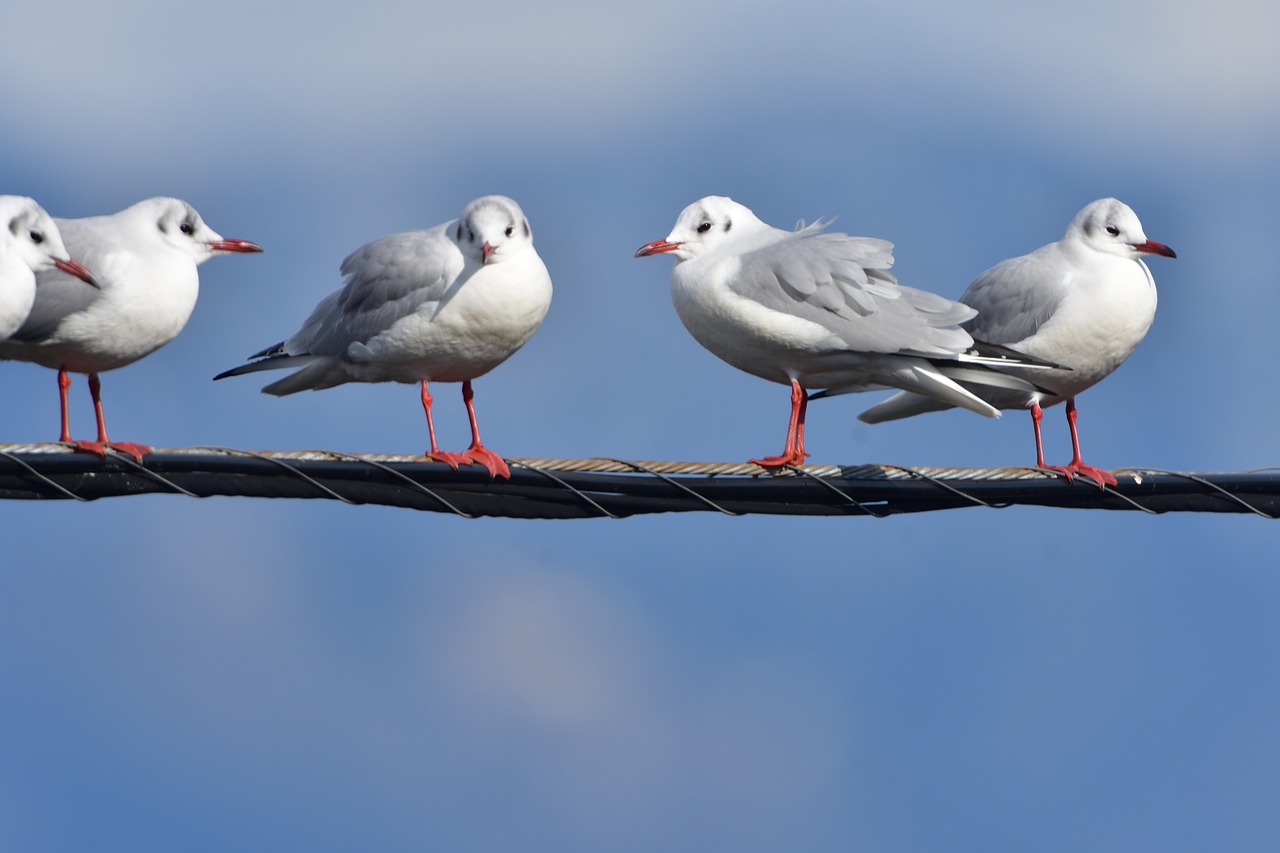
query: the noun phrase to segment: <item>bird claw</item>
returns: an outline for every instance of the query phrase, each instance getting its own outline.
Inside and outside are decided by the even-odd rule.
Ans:
[[[106,453],[106,447],[101,443],[92,441],[64,439],[61,443],[70,445],[74,452],[94,454],[105,459]]]
[[[142,464],[143,456],[153,453],[153,448],[143,444],[128,442],[108,442],[106,447],[117,452],[131,456],[136,460],[138,464]]]
[[[469,461],[464,454],[460,454],[436,450],[431,450],[424,455],[431,461],[447,464],[452,470],[457,471],[460,464],[465,463]]]
[[[1101,489],[1105,489],[1106,485],[1117,486],[1117,480],[1113,475],[1102,469],[1081,463],[1072,463],[1066,466],[1040,466],[1046,470],[1062,474],[1068,483],[1073,483],[1073,475],[1079,475],[1093,481]]]
[[[482,446],[473,446],[461,455],[462,459],[471,464],[478,464],[486,468],[492,478],[502,477],[510,480],[510,471],[508,465],[501,457]]]
[[[803,465],[808,454],[803,452],[789,452],[781,455],[771,456],[758,459],[753,459],[749,460],[750,463],[758,465],[767,469],[774,469],[792,466]]]
[[[70,445],[74,452],[89,453],[105,458],[107,449],[133,457],[139,465],[143,463],[143,456],[153,453],[153,448],[146,445],[129,442],[108,442],[81,440],[71,440],[62,442]]]

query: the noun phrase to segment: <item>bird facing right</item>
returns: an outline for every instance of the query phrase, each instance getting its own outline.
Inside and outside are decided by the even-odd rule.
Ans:
[[[46,211],[32,199],[24,196],[0,195],[0,340],[6,339],[19,329],[29,316],[36,297],[36,273],[56,268],[95,287],[96,282],[88,270],[70,257],[56,224]]]
[[[100,373],[128,365],[168,343],[182,330],[196,303],[199,287],[197,266],[217,254],[262,252],[260,247],[250,241],[225,239],[208,227],[190,204],[175,198],[153,197],[109,215],[55,220],[64,242],[92,270],[100,288],[91,289],[69,280],[58,269],[39,272],[35,302],[22,326],[7,340],[0,341],[0,358],[32,362],[57,370],[61,421],[60,441],[79,451],[105,455],[108,448],[131,455],[140,462],[152,448],[133,442],[113,442],[108,439],[100,394]],[[69,372],[87,373],[97,426],[97,440],[71,440],[68,411]]]
[[[1148,239],[1135,212],[1114,197],[1092,201],[1075,216],[1061,239],[1025,255],[1005,260],[978,276],[960,299],[979,313],[964,326],[974,337],[1053,362],[1062,368],[1034,372],[1034,382],[1046,391],[1023,392],[985,387],[969,390],[1001,409],[1028,408],[1032,414],[1038,467],[1061,472],[1069,482],[1075,473],[1090,478],[1100,486],[1117,484],[1113,474],[1083,462],[1077,433],[1075,397],[1113,372],[1144,338],[1154,318],[1157,302],[1155,282],[1142,257],[1149,255],[1177,257],[1170,247]],[[1040,427],[1043,407],[1065,401],[1074,457],[1066,467],[1045,465]],[[944,403],[905,391],[864,411],[859,417],[865,422],[876,423],[948,408]]]

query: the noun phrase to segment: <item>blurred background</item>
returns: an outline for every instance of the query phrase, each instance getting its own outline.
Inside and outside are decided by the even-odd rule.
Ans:
[[[889,519],[680,516],[573,522],[482,520],[322,502],[150,496],[94,503],[4,503],[0,604],[0,848],[12,850],[469,849],[1263,850],[1280,845],[1279,593],[1274,525],[1258,518],[983,508]],[[614,10],[595,4],[312,4],[301,11],[233,0],[214,7],[50,2],[7,15],[0,192],[32,195],[57,217],[107,214],[153,194],[187,198],[223,236],[259,241],[266,254],[217,258],[202,267],[202,297],[183,335],[148,359],[103,377],[111,437],[156,445],[416,454],[427,446],[421,409],[412,386],[354,386],[278,400],[258,393],[266,377],[209,378],[291,333],[339,280],[341,258],[368,239],[453,218],[476,195],[506,193],[521,202],[557,288],[548,320],[523,351],[474,386],[485,442],[502,455],[736,461],[782,449],[790,392],[723,365],[686,335],[669,303],[670,258],[632,259],[637,246],[666,236],[683,206],[708,193],[731,195],[777,226],[834,215],[835,229],[893,240],[901,282],[956,298],[982,269],[1058,238],[1078,208],[1102,195],[1122,198],[1179,258],[1151,262],[1162,300],[1152,332],[1121,371],[1079,399],[1084,457],[1099,466],[1238,471],[1277,464],[1273,345],[1280,309],[1271,256],[1280,219],[1280,7],[1259,2],[898,3],[716,4]],[[955,411],[870,428],[855,415],[886,394],[860,394],[811,406],[807,443],[816,463],[987,466],[1033,462],[1030,418],[1016,411],[995,422]],[[58,435],[54,372],[5,362],[0,440],[43,441]],[[441,445],[460,450],[469,438],[457,385],[434,387]],[[1048,461],[1070,458],[1061,406],[1045,417]],[[80,376],[72,389],[73,432],[92,435],[88,393]]]

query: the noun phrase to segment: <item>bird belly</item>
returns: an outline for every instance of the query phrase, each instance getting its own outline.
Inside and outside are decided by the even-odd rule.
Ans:
[[[384,381],[415,382],[421,380],[459,382],[478,378],[498,366],[525,344],[538,328],[550,307],[551,280],[521,280],[518,287],[487,281],[479,273],[445,301],[428,303],[363,344],[353,345],[348,352],[348,369],[358,381]]]
[[[685,327],[702,346],[736,368],[770,381],[788,385],[794,377],[807,387],[821,387],[816,383],[805,382],[809,373],[822,367],[823,355],[833,351],[832,335],[827,329],[809,320],[775,311],[722,287],[691,286],[679,276],[672,276],[672,301]]]
[[[1058,394],[1054,402],[1074,396],[1100,381],[1120,366],[1144,338],[1153,321],[1157,303],[1155,290],[1144,280],[1132,287],[1113,287],[1106,293],[1090,293],[1087,298],[1068,302],[1030,338],[1009,345],[1015,349],[1062,364],[1072,370],[1022,371],[1018,374]],[[1081,305],[1081,310],[1074,310],[1073,305]]]
[[[74,372],[86,373],[112,370],[129,364],[155,351],[176,337],[185,325],[194,308],[198,291],[194,285],[190,289],[175,287],[146,300],[131,300],[127,306],[122,304],[120,291],[108,291],[84,309],[67,315],[46,339],[31,347],[32,360],[49,367],[65,367]]]

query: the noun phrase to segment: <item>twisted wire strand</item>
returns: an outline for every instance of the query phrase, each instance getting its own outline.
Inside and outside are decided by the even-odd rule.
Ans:
[[[449,513],[468,519],[481,515],[546,518],[626,517],[636,514],[676,511],[713,511],[733,516],[752,514],[862,514],[875,517],[969,506],[996,508],[1023,505],[1137,510],[1149,514],[1183,511],[1245,512],[1268,518],[1280,517],[1280,468],[1259,468],[1239,473],[1213,474],[1134,468],[1116,470],[1118,486],[1099,489],[1092,483],[1067,483],[1055,472],[1024,467],[972,469],[873,464],[846,466],[806,464],[768,472],[755,464],[605,459],[510,459],[513,478],[494,480],[474,465],[455,470],[420,456],[346,453],[326,450],[252,451],[221,447],[160,448],[141,463],[115,452],[101,458],[55,443],[0,445],[0,499],[92,499],[163,491],[197,497],[220,495],[335,499],[348,504],[378,504]]]

